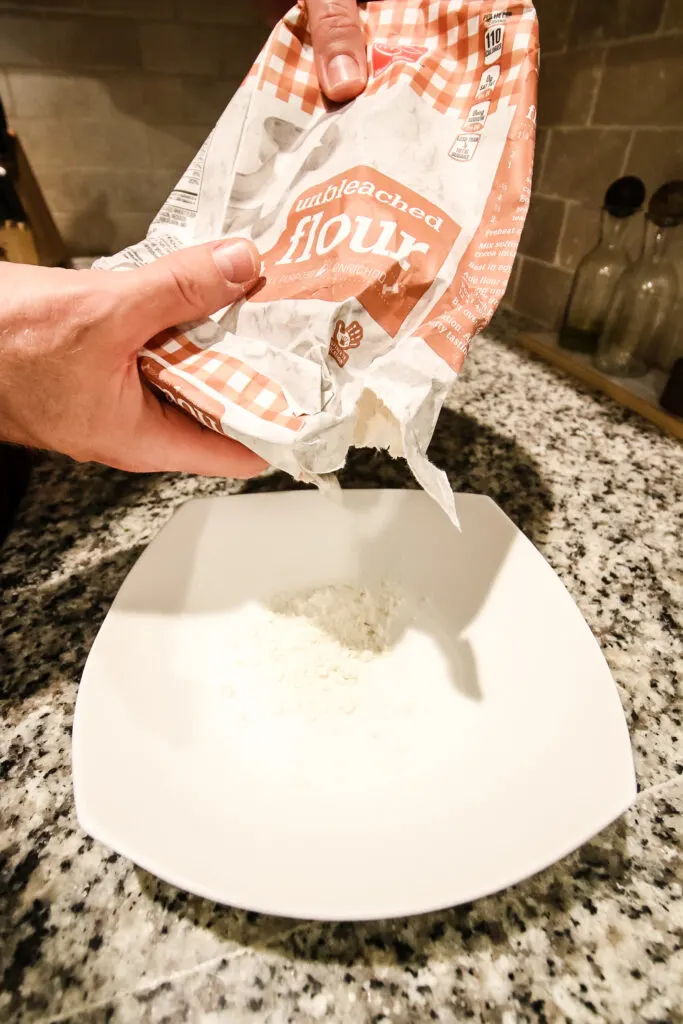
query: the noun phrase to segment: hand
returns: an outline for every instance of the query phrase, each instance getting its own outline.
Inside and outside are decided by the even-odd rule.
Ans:
[[[356,0],[303,0],[307,10],[319,82],[328,98],[336,102],[346,102],[362,92],[367,82],[367,62],[365,42],[360,26]],[[269,23],[273,24],[292,6],[287,0],[260,0],[261,6],[265,8]]]
[[[206,428],[155,395],[142,381],[137,367],[138,350],[156,334],[179,323],[205,317],[241,297],[257,279],[261,263],[256,248],[248,241],[227,240],[186,249],[139,269],[119,272],[58,270],[2,263],[0,269],[0,438],[26,446],[58,450],[79,461],[94,461],[133,472],[175,471],[227,477],[250,477],[264,469],[264,461],[241,445]]]
[[[345,350],[359,347],[363,337],[363,331],[361,326],[358,321],[353,321],[347,326],[343,320],[338,320],[335,325],[335,329],[332,340],[341,348]]]

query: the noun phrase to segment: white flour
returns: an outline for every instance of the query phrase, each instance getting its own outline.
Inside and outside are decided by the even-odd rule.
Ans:
[[[417,779],[440,773],[452,750],[454,735],[460,736],[460,748],[475,739],[480,703],[464,698],[456,680],[461,672],[457,642],[440,628],[431,599],[391,580],[372,587],[357,584],[328,586],[240,604],[227,615],[206,618],[205,675],[210,684],[201,701],[208,735],[226,761],[226,772],[237,777],[260,778],[266,788],[276,783],[287,791],[351,793],[357,779],[391,780],[413,785]],[[190,672],[197,675],[196,647]]]
[[[280,597],[267,606],[255,603],[243,607],[229,623],[229,635],[222,638],[230,652],[232,669],[227,687],[242,718],[290,715],[317,718],[351,714],[355,711],[364,686],[404,633],[409,620],[404,595],[397,585],[385,582],[375,592],[361,586],[338,585]]]

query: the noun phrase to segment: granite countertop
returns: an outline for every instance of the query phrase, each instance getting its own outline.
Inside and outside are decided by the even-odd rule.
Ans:
[[[47,455],[41,459],[14,531],[0,554],[0,675],[3,699],[0,804],[0,1021],[149,1022],[203,1021],[256,1022],[423,1022],[680,1022],[683,996],[681,665],[683,446],[601,397],[589,392],[513,347],[514,327],[502,317],[476,344],[436,432],[432,456],[447,470],[456,489],[489,493],[536,544],[568,587],[602,646],[618,684],[633,743],[640,795],[631,811],[578,852],[522,885],[474,904],[409,920],[342,925],[294,922],[223,908],[162,883],[83,835],[74,816],[70,771],[70,735],[77,687],[84,660],[117,589],[140,552],[179,505],[190,497],[222,492],[225,483],[185,477],[136,477]],[[374,453],[358,453],[343,476],[345,486],[412,486],[403,466]],[[290,486],[275,474],[247,485],[252,490]]]

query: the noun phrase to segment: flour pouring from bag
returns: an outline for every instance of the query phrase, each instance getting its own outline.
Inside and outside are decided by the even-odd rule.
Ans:
[[[426,453],[439,412],[467,353],[470,341],[488,322],[506,286],[529,202],[534,143],[538,52],[536,15],[529,0],[385,0],[360,5],[359,12],[368,47],[369,84],[362,95],[342,108],[327,105],[318,87],[305,9],[295,7],[276,28],[211,135],[161,209],[144,241],[98,263],[101,268],[123,269],[151,261],[179,248],[227,236],[251,237],[263,255],[262,282],[248,297],[202,323],[184,325],[149,344],[140,355],[140,371],[163,394],[205,425],[243,442],[273,465],[301,479],[318,480],[343,467],[350,446],[377,447],[406,458],[417,480],[455,520],[453,495],[446,476],[429,463]]]

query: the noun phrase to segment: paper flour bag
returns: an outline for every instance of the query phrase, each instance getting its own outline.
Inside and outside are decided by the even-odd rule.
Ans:
[[[442,403],[466,356],[471,339],[488,322],[506,286],[529,201],[535,129],[538,47],[535,11],[529,0],[383,0],[358,7],[368,51],[369,82],[362,96],[342,107],[328,105],[318,87],[305,9],[295,7],[277,27],[211,135],[158,214],[145,240],[98,265],[120,270],[154,260],[174,249],[237,234],[253,239],[263,256],[262,281],[245,299],[200,324],[190,324],[156,339],[141,352],[140,369],[153,386],[206,426],[243,442],[273,465],[303,479],[316,480],[343,467],[349,446],[375,446],[405,457],[419,483],[455,518],[453,496],[445,476],[428,462],[426,452]]]

